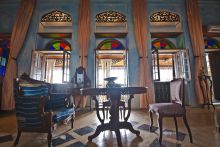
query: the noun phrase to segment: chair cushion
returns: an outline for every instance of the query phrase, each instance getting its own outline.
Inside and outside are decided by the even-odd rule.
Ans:
[[[73,107],[71,108],[61,108],[53,110],[54,115],[53,116],[53,121],[54,123],[58,123],[64,120],[70,116],[75,114],[75,111]]]
[[[61,108],[64,107],[68,107],[69,94],[68,96],[68,94],[58,93],[51,93],[50,96],[50,98],[45,105],[45,111],[48,111]]]
[[[183,115],[185,113],[185,109],[179,104],[175,103],[156,103],[154,104],[150,104],[149,106],[149,110],[160,114],[161,115],[167,116],[171,116],[176,115],[176,116]]]

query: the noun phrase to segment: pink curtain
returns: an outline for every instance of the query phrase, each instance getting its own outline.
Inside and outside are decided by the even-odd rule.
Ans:
[[[195,71],[194,75],[195,79],[195,91],[198,103],[201,104],[203,104],[203,100],[202,90],[199,84],[199,76],[204,69],[204,59],[203,61],[204,55],[204,41],[202,29],[202,26],[200,18],[199,9],[198,0],[188,0],[186,1],[187,11],[188,21],[189,31],[193,49],[195,62]]]
[[[36,2],[36,0],[21,0],[20,5],[17,12],[14,27],[13,25],[13,29],[11,39],[11,48],[9,57],[7,65],[6,72],[3,82],[2,93],[2,110],[10,110],[14,109],[14,105],[13,86],[13,79],[15,79],[17,75],[17,70],[16,59],[24,42],[29,26],[32,16],[33,12]]]
[[[147,15],[146,0],[132,0],[133,12],[133,17],[134,29],[136,45],[138,50],[139,58],[139,82],[140,86],[146,86],[148,87],[147,94],[141,95],[140,98],[140,108],[145,108],[151,103],[152,103],[154,98],[153,83],[152,77],[150,71],[150,66],[148,61],[147,48],[147,28],[146,30],[147,24]]]
[[[88,51],[90,43],[90,0],[80,0],[79,9],[78,26],[78,38],[79,56],[79,66],[83,66],[86,70],[87,69],[88,55]],[[81,103],[81,107],[85,107],[86,105],[87,100],[86,97],[80,98],[82,97],[75,98],[81,100],[77,100]]]

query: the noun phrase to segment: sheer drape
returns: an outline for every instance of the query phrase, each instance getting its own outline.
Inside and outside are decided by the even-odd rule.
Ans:
[[[14,109],[13,87],[13,79],[16,78],[17,72],[16,58],[19,53],[25,39],[32,16],[36,1],[37,0],[21,0],[20,5],[17,12],[14,27],[13,25],[13,29],[11,39],[11,48],[9,58],[7,65],[6,72],[3,82],[2,93],[2,110],[10,110]]]
[[[203,97],[201,89],[199,84],[199,80],[198,77],[203,69],[204,69],[204,63],[203,59],[204,55],[204,40],[202,30],[202,26],[200,18],[199,9],[198,0],[187,0],[186,3],[187,9],[188,21],[189,31],[191,39],[193,49],[195,62],[195,75],[194,73],[195,80],[195,91],[197,99],[199,104],[203,104]]]
[[[147,23],[147,19],[146,0],[132,0],[133,12],[133,17],[134,29],[136,45],[138,50],[139,58],[139,82],[140,86],[146,86],[148,87],[147,94],[143,95],[140,96],[140,108],[144,108],[149,105],[148,104],[153,102],[154,96],[153,88],[152,77],[150,71],[150,66],[148,62],[147,53],[147,31],[146,27]]]
[[[88,56],[88,52],[90,41],[90,1],[88,0],[80,0],[79,9],[78,26],[78,38],[79,56],[79,66],[83,66],[86,70],[87,68]],[[85,96],[84,96],[81,101],[82,108],[83,107],[87,106],[86,105],[87,100]]]
[[[47,70],[46,77],[46,82],[50,83],[54,83],[53,78],[53,71],[55,70],[55,66],[56,60],[54,59],[50,59],[48,60],[47,61],[47,67],[46,72]]]

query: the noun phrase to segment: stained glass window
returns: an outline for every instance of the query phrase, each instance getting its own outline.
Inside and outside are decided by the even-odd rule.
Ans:
[[[117,40],[113,39],[105,39],[107,40],[103,40],[98,46],[97,49],[106,50],[123,50],[126,48],[121,44],[122,43]]]
[[[50,41],[47,45],[47,49],[51,50],[52,51],[70,51],[71,50],[71,46],[67,41],[63,40],[54,40]]]
[[[10,42],[9,40],[0,40],[0,79],[1,79],[3,78],[5,74],[6,68],[7,59],[9,54]]]
[[[170,41],[166,39],[157,39],[153,41],[152,44],[152,49],[175,49],[176,48],[174,44]]]
[[[211,49],[209,48],[213,49],[216,48],[220,48],[220,42],[218,40],[211,38],[207,39],[205,39],[205,48],[207,49]]]

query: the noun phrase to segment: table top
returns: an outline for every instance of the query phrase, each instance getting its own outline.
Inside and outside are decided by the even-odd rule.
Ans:
[[[137,94],[141,94],[146,93],[147,89],[147,87],[113,87],[109,88],[81,88],[80,90],[82,95],[120,95],[118,94],[122,95]]]

